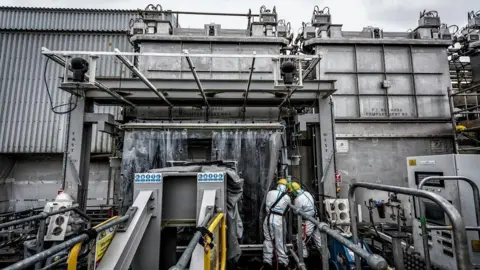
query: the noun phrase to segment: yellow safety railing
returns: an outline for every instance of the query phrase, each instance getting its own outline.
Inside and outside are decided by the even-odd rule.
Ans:
[[[223,213],[219,213],[214,217],[213,221],[209,224],[208,229],[214,235],[214,239],[211,239],[207,234],[206,238],[206,242],[210,243],[213,241],[215,245],[212,250],[206,243],[205,247],[204,266],[204,270],[213,270],[211,269],[220,270],[226,270],[226,261],[227,251],[226,244],[227,246],[226,223],[226,218]]]
[[[67,263],[67,270],[75,270],[77,269],[78,257],[82,246],[82,242],[80,242],[73,246],[68,256]],[[105,224],[118,218],[120,218],[117,216],[115,216],[93,227],[95,229]]]

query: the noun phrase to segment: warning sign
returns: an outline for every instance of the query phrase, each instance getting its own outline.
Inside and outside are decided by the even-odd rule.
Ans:
[[[114,226],[104,231],[98,233],[96,240],[95,255],[95,265],[94,269],[96,269],[107,250],[116,232],[118,226]]]
[[[472,240],[471,243],[472,247],[472,251],[478,253],[476,252],[480,252],[480,240]]]

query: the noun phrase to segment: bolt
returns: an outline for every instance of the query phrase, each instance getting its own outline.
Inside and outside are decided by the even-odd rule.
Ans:
[[[154,206],[149,206],[151,207],[148,209],[153,210],[156,208]]]
[[[152,195],[150,198],[150,200],[154,200],[155,199]]]

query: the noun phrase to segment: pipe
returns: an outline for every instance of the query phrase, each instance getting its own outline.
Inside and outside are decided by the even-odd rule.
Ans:
[[[68,256],[61,258],[58,260],[40,269],[41,270],[46,270],[58,265],[67,261],[68,257]]]
[[[173,106],[161,92],[143,75],[124,55],[121,55],[117,54],[116,57],[125,64],[130,71],[136,75],[137,75],[140,80],[146,84],[148,88],[149,88],[159,97],[166,102],[169,106],[169,107],[173,107]],[[114,51],[116,53],[121,53],[120,49],[115,48]]]
[[[452,226],[427,226],[427,229],[430,230],[453,230]],[[468,231],[479,231],[480,233],[480,227],[471,226],[467,226],[464,228]]]
[[[247,85],[244,96],[244,102],[243,104],[242,115],[244,121],[245,119],[246,108],[248,96],[252,79],[253,74],[255,67],[254,69],[256,59],[255,56],[252,60],[249,76],[249,77]],[[254,55],[256,54],[254,51]]]
[[[204,101],[207,108],[207,115],[210,108],[210,106],[209,104],[203,87],[193,64],[190,57],[188,56],[188,52],[187,50],[183,50],[186,55],[185,57],[198,87],[200,91]]]
[[[299,257],[297,255],[293,250],[294,249],[289,249],[289,253],[291,254],[295,261],[297,266],[298,266],[299,269],[303,270],[307,270],[307,269],[304,263],[300,261]]]
[[[8,212],[0,214],[0,218],[3,218],[8,217],[14,215],[27,214],[25,213],[33,212],[44,209],[44,207],[36,207],[38,208],[34,208],[20,211],[16,212]]]
[[[91,222],[91,218],[85,213],[79,209],[77,208],[75,208],[72,210],[83,218],[90,223]]]
[[[45,219],[51,216],[64,213],[70,211],[71,211],[78,207],[79,206],[74,206],[76,207],[72,207],[47,213],[45,212],[40,213],[40,214],[25,218],[12,221],[0,224],[0,229],[1,229],[21,224],[37,220]]]
[[[428,232],[426,223],[426,219],[423,212],[421,208],[421,206],[419,211],[422,216],[420,220],[421,224],[422,240],[422,244],[424,253],[425,269],[427,270],[431,270],[431,266],[430,249],[428,239]]]
[[[461,216],[452,204],[442,197],[434,193],[418,189],[400,187],[369,183],[352,183],[348,193],[348,198],[349,202],[351,219],[351,228],[353,236],[353,240],[356,245],[360,242],[358,241],[357,220],[357,210],[354,198],[355,192],[357,188],[365,188],[375,190],[380,190],[420,197],[428,199],[439,205],[448,216],[454,229],[454,236],[455,252],[458,270],[467,270],[472,269],[472,264],[470,258],[466,232],[464,223]],[[356,259],[355,258],[356,269],[361,269],[360,259],[358,255],[355,255]]]
[[[229,16],[246,17],[250,17],[248,16],[255,17],[259,17],[259,14],[255,14],[247,13],[246,14],[242,13],[225,13],[205,12],[201,12],[181,11],[172,11],[168,10],[156,11],[155,10],[151,11],[149,9],[148,13],[175,14],[195,15],[200,15],[219,16]]]
[[[338,241],[345,246],[355,253],[356,258],[356,262],[360,262],[360,257],[366,260],[367,264],[375,270],[382,270],[387,269],[388,265],[384,258],[380,256],[375,254],[371,254],[358,245],[353,243],[349,240],[341,235],[337,230],[331,229],[327,223],[321,222],[310,216],[305,214],[305,213],[295,206],[289,203],[289,206],[295,214],[299,215],[308,220],[316,225],[320,232],[323,232]],[[322,254],[323,259],[329,257]],[[361,269],[360,267],[355,269]]]
[[[196,231],[190,242],[178,261],[176,265],[171,267],[169,270],[181,270],[185,269],[189,262],[194,250],[202,236],[202,232],[198,231]],[[210,212],[205,215],[205,216],[201,226],[204,227],[208,224],[212,216]]]
[[[85,233],[80,234],[80,235],[63,242],[53,247],[26,259],[18,262],[3,269],[6,270],[15,270],[24,269],[34,264],[39,261],[43,260],[63,250],[70,248],[76,244],[82,242],[89,240],[90,236]],[[130,215],[125,215],[114,220],[95,229],[96,232],[100,232],[110,228],[123,222],[129,219]]]
[[[392,251],[395,265],[395,269],[405,269],[404,258],[403,250],[402,246],[402,242],[400,238],[394,237],[392,239]]]
[[[83,55],[87,56],[91,55],[96,56],[115,56],[119,55],[126,56],[139,56],[162,57],[187,57],[185,56],[194,57],[217,58],[253,58],[284,59],[296,59],[311,60],[317,58],[321,58],[321,56],[313,55],[292,55],[270,54],[206,54],[197,54],[175,53],[167,53],[145,52],[122,52],[100,51],[52,51],[42,47],[42,54],[47,56],[51,56],[57,54],[68,56],[71,55]]]
[[[38,235],[37,237],[36,250],[37,254],[43,251],[44,244],[44,240],[46,229],[46,219],[41,219],[39,223]],[[36,270],[42,268],[42,263],[43,262],[39,261],[35,264],[35,268]]]

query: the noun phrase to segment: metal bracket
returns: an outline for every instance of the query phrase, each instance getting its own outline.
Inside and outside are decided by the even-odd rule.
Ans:
[[[137,211],[138,207],[134,206],[133,206],[128,209],[126,214],[130,215],[129,216],[129,218],[124,222],[119,225],[118,230],[120,232],[126,232]]]
[[[320,118],[318,114],[317,114],[311,113],[313,114],[306,114],[296,115],[295,118],[295,123],[299,125],[299,131],[303,132],[307,131],[307,125],[310,124],[319,124],[320,122]]]
[[[114,117],[112,114],[102,113],[86,113],[85,116],[85,123],[88,123],[97,124],[97,131],[102,132],[104,132],[110,134],[115,134],[116,132],[117,124],[114,119]]]

